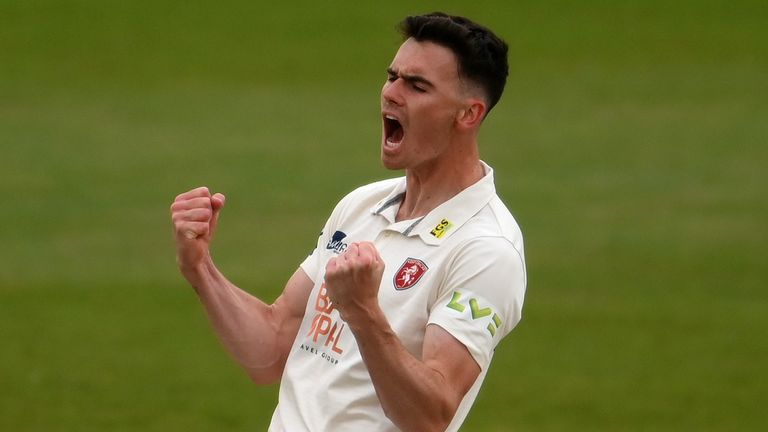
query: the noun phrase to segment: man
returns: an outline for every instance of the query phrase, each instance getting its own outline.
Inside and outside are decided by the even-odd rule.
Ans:
[[[202,187],[179,195],[171,206],[179,268],[201,299],[221,341],[257,384],[281,381],[278,404],[269,431],[428,431],[457,430],[469,411],[487,371],[496,345],[520,320],[526,281],[522,237],[515,221],[495,193],[492,170],[479,159],[477,136],[483,119],[500,98],[507,77],[507,45],[487,29],[463,18],[436,13],[406,18],[400,26],[405,39],[387,71],[388,77],[381,94],[382,132],[381,159],[387,168],[405,170],[405,177],[363,186],[342,199],[330,216],[312,254],[297,269],[276,301],[271,306],[232,285],[216,268],[209,254],[209,246],[225,198]]]

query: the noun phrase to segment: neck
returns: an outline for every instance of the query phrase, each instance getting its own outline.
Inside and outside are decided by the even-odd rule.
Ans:
[[[467,155],[454,161],[447,160],[443,161],[439,160],[431,161],[425,166],[406,169],[406,192],[405,197],[399,208],[396,219],[399,221],[418,218],[423,216],[481,179],[485,174],[476,151],[469,157]]]

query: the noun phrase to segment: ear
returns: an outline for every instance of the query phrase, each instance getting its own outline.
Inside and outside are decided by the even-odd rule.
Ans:
[[[458,126],[463,129],[475,129],[479,127],[487,111],[487,107],[486,102],[478,98],[468,98],[465,102],[465,106],[458,112],[457,121]]]

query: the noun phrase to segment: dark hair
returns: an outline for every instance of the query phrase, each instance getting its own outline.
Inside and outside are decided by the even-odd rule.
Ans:
[[[450,49],[456,55],[458,60],[459,76],[479,85],[486,93],[489,113],[499,100],[503,92],[508,74],[508,63],[507,59],[508,47],[506,43],[487,28],[463,17],[457,16],[451,16],[441,12],[434,12],[429,14],[416,16],[408,16],[399,24],[399,29],[405,39],[412,38],[418,41],[427,41],[435,43]]]

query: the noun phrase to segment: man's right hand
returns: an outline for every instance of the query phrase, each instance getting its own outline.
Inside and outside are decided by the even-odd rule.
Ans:
[[[219,214],[225,203],[225,195],[218,193],[212,195],[207,187],[199,187],[177,196],[171,206],[171,216],[173,221],[178,263],[181,270],[194,268],[203,262],[208,256],[210,244],[215,231]]]

